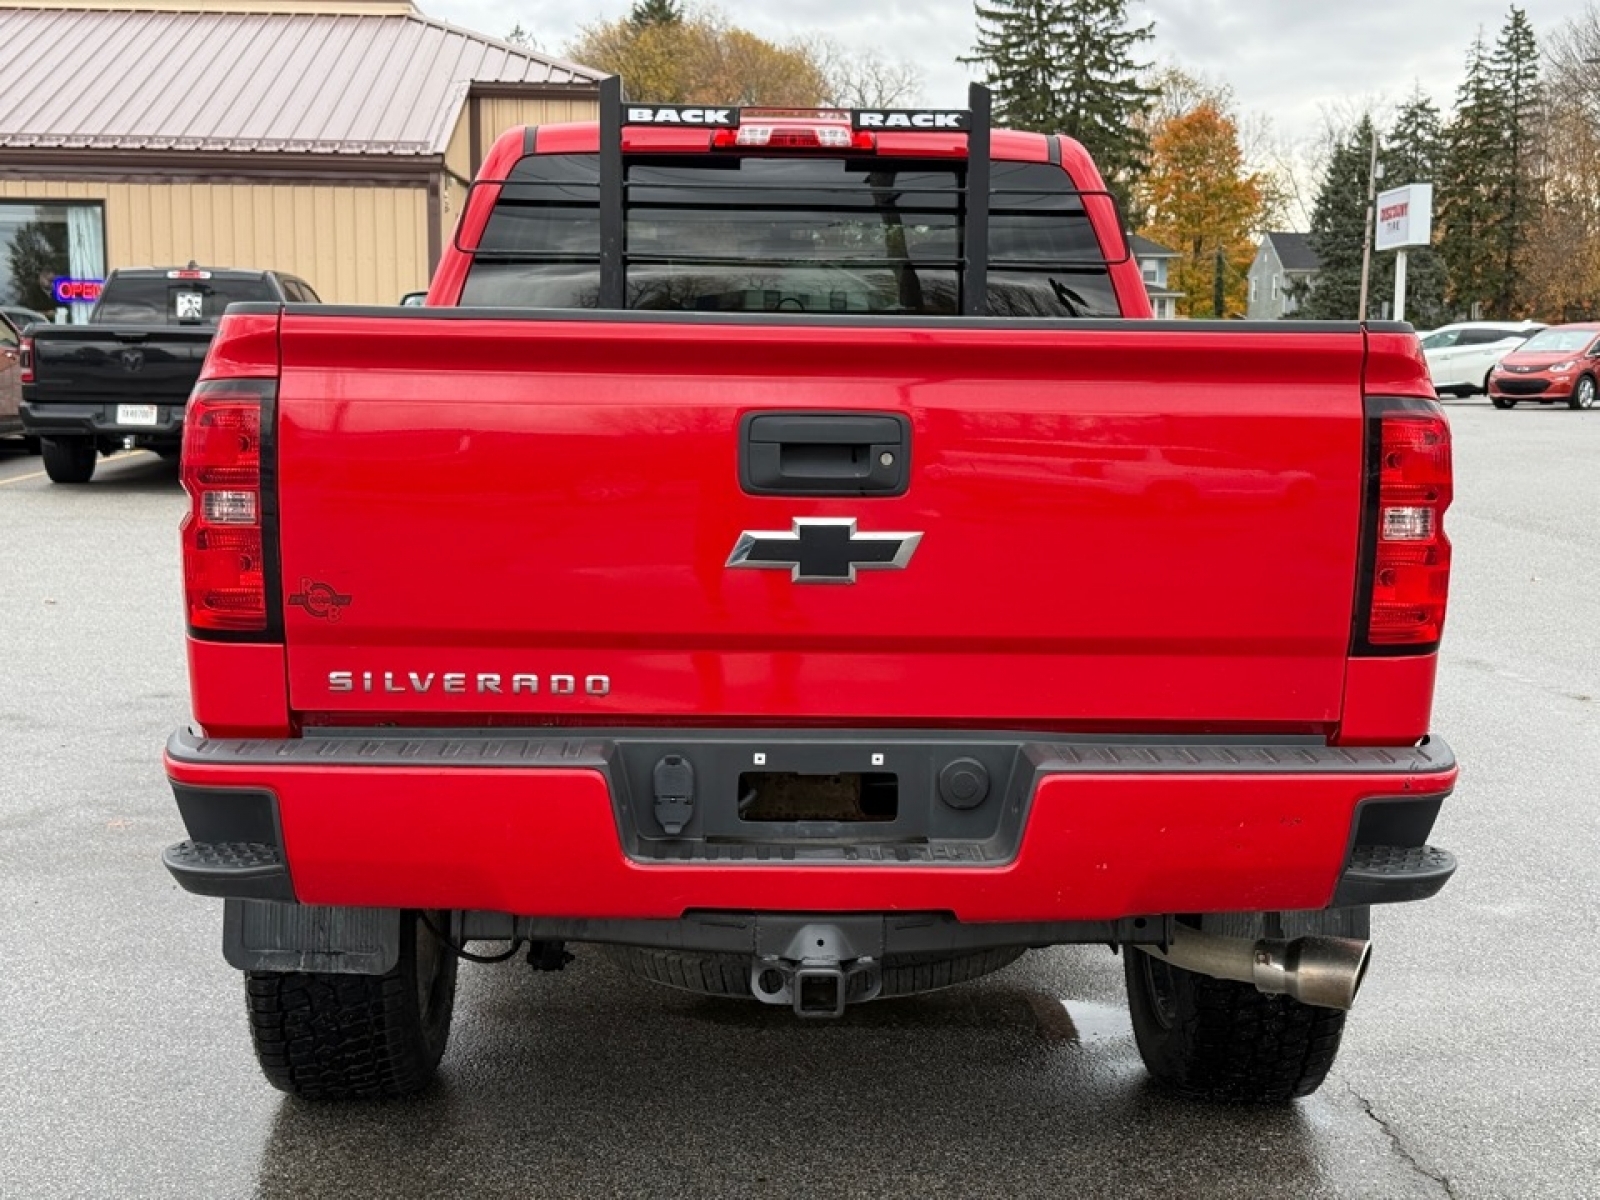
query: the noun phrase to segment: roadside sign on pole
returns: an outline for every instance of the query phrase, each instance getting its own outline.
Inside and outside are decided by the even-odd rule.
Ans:
[[[1430,245],[1434,187],[1430,184],[1413,184],[1383,192],[1378,196],[1375,249],[1379,252]]]

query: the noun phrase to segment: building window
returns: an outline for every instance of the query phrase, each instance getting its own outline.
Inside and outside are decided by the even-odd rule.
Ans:
[[[97,203],[23,202],[0,202],[0,302],[35,310],[59,322],[86,322],[90,306],[86,303],[58,304],[55,295],[56,279],[103,280],[106,268],[103,206]]]
[[[1145,282],[1153,284],[1158,282],[1159,271],[1157,262],[1147,260],[1140,264]]]
[[[1280,295],[1280,290],[1281,276],[1273,275],[1272,284],[1271,298],[1275,301],[1279,299]]]
[[[1258,289],[1259,279],[1252,275],[1249,280],[1249,303],[1255,303],[1258,299]]]

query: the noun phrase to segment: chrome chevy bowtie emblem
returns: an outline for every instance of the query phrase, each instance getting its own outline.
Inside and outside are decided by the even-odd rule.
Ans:
[[[905,569],[924,535],[920,532],[858,532],[855,518],[794,519],[791,531],[742,531],[727,564],[729,568],[789,569],[793,583],[855,583],[858,570]]]

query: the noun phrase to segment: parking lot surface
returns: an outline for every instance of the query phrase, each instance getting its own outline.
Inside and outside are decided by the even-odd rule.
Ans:
[[[220,904],[180,893],[157,859],[182,833],[158,760],[167,733],[188,719],[176,526],[186,504],[172,465],[140,452],[105,463],[87,488],[50,486],[35,459],[0,451],[0,1066],[0,1197],[812,1196],[1427,1197],[1593,1197],[1600,1132],[1600,994],[1592,982],[1600,929],[1600,415],[1554,410],[1495,412],[1482,400],[1454,404],[1458,496],[1447,522],[1458,556],[1434,722],[1464,762],[1463,780],[1434,833],[1463,866],[1437,900],[1375,913],[1375,963],[1332,1078],[1319,1094],[1283,1110],[1211,1108],[1171,1100],[1146,1082],[1123,1007],[1120,963],[1103,949],[1039,951],[989,979],[940,994],[855,1009],[840,1023],[807,1024],[748,1003],[707,1001],[634,981],[585,946],[565,973],[537,975],[523,965],[467,966],[440,1084],[415,1102],[328,1107],[288,1101],[260,1080],[246,1039],[241,980],[220,958]]]

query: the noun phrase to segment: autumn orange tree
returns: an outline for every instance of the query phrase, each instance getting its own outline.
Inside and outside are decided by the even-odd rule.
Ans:
[[[1134,222],[1144,236],[1182,254],[1169,267],[1169,287],[1184,294],[1175,304],[1178,315],[1212,317],[1218,252],[1222,250],[1224,316],[1243,315],[1248,305],[1248,271],[1256,251],[1251,236],[1261,229],[1273,194],[1272,181],[1246,166],[1238,124],[1230,109],[1227,94],[1202,89],[1185,104],[1159,108],[1150,133],[1150,168],[1135,196]]]
[[[780,46],[734,25],[714,9],[694,9],[677,20],[642,21],[625,18],[586,26],[566,52],[569,58],[606,72],[621,75],[631,97],[659,102],[815,107],[826,103],[831,84],[816,54],[801,45]]]

